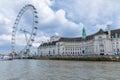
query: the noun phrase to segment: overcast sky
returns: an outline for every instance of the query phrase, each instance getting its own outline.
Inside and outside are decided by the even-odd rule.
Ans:
[[[101,28],[104,30],[107,30],[106,25],[109,24],[111,25],[111,29],[116,29],[120,28],[120,0],[0,0],[0,53],[7,53],[11,51],[11,36],[12,28],[14,24],[16,17],[23,6],[24,6],[27,4],[32,4],[37,8],[39,19],[38,30],[37,32],[36,43],[34,43],[34,46],[38,46],[40,44],[38,42],[46,41],[51,37],[49,36],[57,35],[65,37],[80,37],[81,35],[83,26],[85,27],[87,34],[88,35],[92,34],[96,32]],[[30,19],[31,18],[32,21],[32,19],[32,15],[28,15],[29,13],[30,12],[26,12],[25,14],[24,12],[24,17],[21,19],[26,19],[27,21],[28,22],[23,22],[23,24],[28,24],[29,26],[31,22]],[[22,43],[22,41],[18,39],[18,43]],[[17,43],[16,43],[17,46],[21,45]],[[21,23],[18,25],[21,25],[22,21]],[[31,17],[29,17],[27,16],[31,16]],[[19,37],[22,38],[22,37],[23,36]]]

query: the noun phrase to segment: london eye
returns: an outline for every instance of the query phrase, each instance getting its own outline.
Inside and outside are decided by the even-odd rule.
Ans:
[[[20,54],[25,57],[29,57],[30,53],[31,53],[31,49],[32,45],[35,40],[36,32],[38,28],[37,26],[38,24],[38,15],[37,15],[38,13],[36,9],[33,5],[29,4],[26,5],[22,8],[18,14],[14,23],[14,25],[12,29],[12,36],[11,40],[12,48],[12,52],[19,54]],[[26,17],[28,18],[23,18]],[[20,46],[21,44],[21,48]]]

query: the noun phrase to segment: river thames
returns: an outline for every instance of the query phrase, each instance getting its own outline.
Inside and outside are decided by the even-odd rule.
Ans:
[[[118,62],[98,62],[80,61],[61,61],[53,60],[55,61],[49,60],[14,60],[10,61],[0,61],[0,80],[120,80],[120,63]]]

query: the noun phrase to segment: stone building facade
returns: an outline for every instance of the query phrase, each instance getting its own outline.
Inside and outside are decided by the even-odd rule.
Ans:
[[[67,56],[72,55],[76,56],[85,55],[95,55],[93,54],[102,55],[119,55],[120,53],[120,29],[112,30],[109,29],[109,25],[108,27],[108,31],[104,31],[101,29],[97,32],[94,34],[86,36],[86,38],[84,35],[84,38],[80,37],[74,38],[70,38],[57,36],[53,36],[51,37],[49,42],[43,43],[38,47],[38,55],[41,56],[59,55]]]

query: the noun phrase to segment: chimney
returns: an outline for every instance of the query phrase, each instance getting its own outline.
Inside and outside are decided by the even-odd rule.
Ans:
[[[109,24],[107,25],[108,31],[108,39],[111,39],[111,34],[110,25]]]

